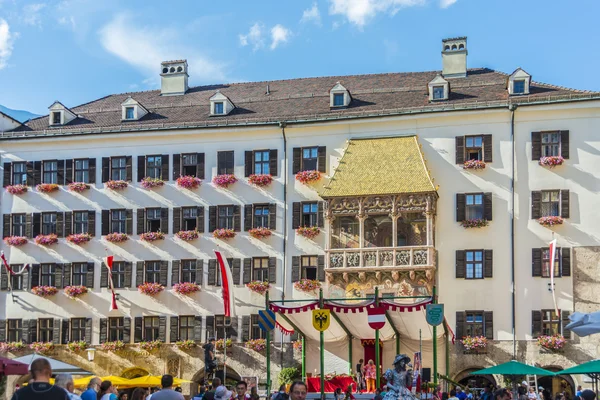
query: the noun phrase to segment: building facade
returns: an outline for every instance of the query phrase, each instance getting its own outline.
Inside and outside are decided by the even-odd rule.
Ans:
[[[265,307],[265,298],[245,287],[252,281],[269,281],[271,299],[314,298],[293,285],[301,279],[320,280],[327,296],[369,297],[377,286],[384,295],[431,295],[435,286],[446,311],[447,328],[438,357],[438,372],[454,380],[464,380],[468,372],[514,358],[558,370],[598,356],[598,342],[570,334],[564,329],[569,313],[595,311],[600,245],[600,213],[597,209],[600,140],[595,129],[599,120],[600,95],[535,82],[522,68],[509,75],[487,69],[466,69],[466,37],[442,41],[443,71],[318,78],[188,88],[186,61],[172,61],[161,64],[162,90],[112,95],[71,109],[56,101],[47,115],[22,124],[0,114],[4,187],[1,202],[5,256],[13,271],[30,266],[22,275],[10,276],[6,268],[0,277],[0,342],[54,342],[54,355],[102,375],[169,372],[198,382],[204,375],[200,348],[183,351],[173,343],[187,340],[202,343],[212,336],[234,340],[230,376],[264,376],[264,355],[242,347],[247,340],[265,337],[258,325],[257,311]],[[224,252],[233,271],[236,317],[224,318],[215,248]],[[99,351],[93,363],[83,354],[69,352],[64,345],[81,340],[93,346],[118,340],[128,344],[122,352]],[[287,339],[278,333],[273,374],[298,359]],[[326,369],[339,372],[349,368],[344,346],[330,345]],[[562,351],[548,351],[537,345],[537,336],[562,334],[569,340]],[[485,351],[469,352],[458,340],[464,336],[486,336],[489,342]],[[555,238],[558,248],[554,264],[557,315],[551,291],[548,243]],[[111,310],[110,279],[103,258],[114,255],[112,278],[119,310]],[[201,289],[190,295],[176,293],[173,284],[196,283]],[[161,284],[164,290],[151,297],[137,289],[147,283]],[[166,343],[155,352],[139,351],[139,343],[156,340]],[[189,189],[176,183],[184,176],[202,179],[200,187]],[[307,185],[296,178],[304,171],[315,171],[322,178]],[[73,299],[65,294],[65,286],[85,286],[88,292]],[[35,295],[33,287],[56,286],[58,293],[48,296]],[[262,174],[272,175],[272,183],[260,187],[249,177]],[[395,348],[384,344],[383,365],[390,365]],[[362,355],[361,338],[355,338],[353,366]],[[403,353],[418,350],[418,342],[403,340]],[[272,232],[266,239],[250,235],[255,227]],[[432,351],[424,346],[424,366],[432,367]],[[304,226],[319,234],[307,238],[298,232]],[[225,240],[212,234],[222,229],[235,237]],[[309,372],[319,364],[317,358],[307,360]]]

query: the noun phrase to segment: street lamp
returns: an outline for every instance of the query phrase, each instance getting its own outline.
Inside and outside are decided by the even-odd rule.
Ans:
[[[89,348],[85,350],[87,351],[87,353],[88,361],[93,362],[95,358],[95,354],[96,350],[95,348]]]

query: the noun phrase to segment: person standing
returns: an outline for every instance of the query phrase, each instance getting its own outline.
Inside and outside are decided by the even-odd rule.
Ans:
[[[84,400],[96,400],[99,389],[101,383],[101,379],[97,377],[93,377],[88,384],[87,390],[82,393],[81,395],[81,399]]]
[[[490,385],[485,385],[487,386],[484,386],[483,392],[481,396],[481,400],[493,400],[493,395],[490,387],[488,386]]]
[[[458,400],[457,395],[456,389],[455,391],[454,389],[450,391],[450,396],[448,400]]]
[[[205,345],[203,346],[205,359],[205,376],[208,377],[213,375],[217,367],[215,355],[215,338],[211,337]],[[213,386],[215,389],[217,388]]]
[[[114,393],[115,390],[113,386],[111,381],[105,380],[100,384],[100,388],[98,393],[97,394],[97,400],[117,400],[117,396]]]
[[[81,397],[73,393],[74,389],[74,382],[71,374],[64,373],[62,374],[58,374],[55,379],[55,385],[62,388],[66,391],[68,396],[70,400],[81,400]]]
[[[364,360],[360,359],[358,364],[356,365],[357,387],[358,385],[357,390],[360,391],[364,390],[365,388],[364,376],[363,374]]]
[[[183,395],[177,391],[173,390],[174,377],[171,375],[166,374],[162,376],[161,381],[162,390],[159,391],[153,394],[152,397],[153,400],[185,400]]]
[[[367,387],[367,392],[370,393],[374,393],[376,388],[376,373],[375,366],[373,362],[373,360],[369,360],[367,364],[364,368]]]
[[[236,390],[236,394],[237,394],[234,398],[237,400],[246,400],[247,396],[246,397],[247,387],[247,383],[244,381],[238,381],[235,388]]]
[[[582,391],[582,386],[580,385],[578,385],[577,388],[575,395],[578,399],[581,395]],[[578,400],[577,398],[576,400]]]
[[[32,377],[32,382],[27,386],[15,391],[12,397],[12,400],[70,400],[65,390],[49,383],[52,375],[52,370],[49,361],[44,358],[37,358],[31,364],[30,369],[30,373]]]

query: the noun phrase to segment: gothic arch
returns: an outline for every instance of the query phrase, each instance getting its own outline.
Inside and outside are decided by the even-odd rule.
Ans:
[[[453,379],[456,383],[457,382],[463,386],[466,386],[478,388],[482,388],[483,386],[490,385],[497,386],[497,382],[493,375],[471,375],[471,372],[479,370],[485,368],[485,366],[475,366],[463,370],[455,375]]]
[[[144,376],[150,375],[149,371],[145,369],[137,367],[132,367],[134,368],[129,368],[122,371],[121,376],[122,377],[127,379],[131,379]]]

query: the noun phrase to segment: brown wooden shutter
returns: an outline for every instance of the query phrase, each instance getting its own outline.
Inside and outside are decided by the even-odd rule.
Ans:
[[[272,283],[276,283],[276,278],[277,276],[276,271],[277,259],[274,257],[269,257],[268,262],[268,268],[269,282]]]
[[[569,145],[569,131],[567,130],[565,131],[560,131],[561,141],[561,156],[565,159],[569,159],[570,154]]]
[[[570,216],[570,199],[569,190],[562,190],[560,191],[561,199],[561,217],[564,218],[569,218]]]
[[[88,161],[89,168],[88,175],[89,179],[88,183],[93,184],[97,183],[96,182],[96,158],[90,158]]]
[[[109,272],[105,262],[102,262],[101,264],[100,279],[100,287],[103,288],[109,287],[108,286],[108,274]]]
[[[485,134],[487,135],[483,135],[483,161],[487,163],[491,163],[493,159],[493,144],[492,135],[490,134]]]
[[[5,342],[6,340],[6,327],[7,321],[5,320],[0,320],[0,342]]]
[[[66,263],[64,264],[63,265],[63,286],[66,287],[71,285],[72,263]],[[87,272],[86,275],[87,277]]]
[[[33,264],[31,267],[31,279],[30,284],[31,282],[31,288],[39,286],[40,276],[40,264]]]
[[[21,329],[20,329],[22,340],[25,343],[32,343],[30,335],[30,332],[29,325],[30,327],[29,320],[25,320],[19,319],[21,322]]]
[[[11,185],[12,179],[12,171],[11,169],[12,165],[9,161],[8,163],[3,163],[3,187],[6,187]]]
[[[91,343],[92,339],[92,330],[93,322],[92,318],[86,318],[85,321],[85,342],[89,344]]]
[[[325,257],[324,255],[320,255],[318,256],[317,257],[317,280],[324,282],[325,280]]]
[[[196,259],[196,284],[201,285],[203,284],[204,266],[204,260],[200,259]]]
[[[3,238],[5,238],[11,236],[11,214],[4,214],[3,217]]]
[[[161,156],[161,179],[165,181],[169,181],[169,155],[167,154]]]
[[[301,223],[301,215],[302,203],[300,202],[293,202],[292,209],[293,214],[292,219],[292,228],[295,229],[299,228]]]
[[[69,184],[73,182],[74,177],[73,170],[73,161],[72,159],[68,159],[65,163],[65,184]],[[90,179],[91,178],[91,174],[89,174]],[[92,182],[87,182],[90,183]]]
[[[463,164],[464,162],[465,157],[464,140],[464,136],[458,136],[456,137],[455,138],[455,163],[458,164]]]
[[[248,204],[244,206],[244,231],[248,231],[252,228],[253,214],[253,206],[252,204]]]
[[[181,155],[179,154],[174,154],[173,157],[173,181],[176,181],[181,175]]]
[[[162,342],[166,342],[166,337],[167,321],[167,317],[165,316],[160,316],[159,319],[159,329],[158,340]]]
[[[456,314],[456,337],[460,340],[465,336],[464,333],[465,324],[466,318],[466,313],[462,311],[457,311]]]
[[[26,216],[26,237],[31,238],[33,238],[32,232],[33,226],[32,220],[33,218],[33,214],[27,213]]]
[[[168,208],[161,208],[161,223],[160,221],[161,229],[160,227],[161,232],[165,234],[169,234],[168,216],[169,210]]]
[[[96,212],[94,211],[88,211],[88,232],[91,236],[95,236],[96,228]],[[66,225],[67,215],[70,213],[66,213],[65,216],[65,223]],[[69,221],[69,228],[71,224]]]
[[[181,260],[173,260],[171,266],[172,264],[171,279],[171,285],[174,285],[180,282],[180,274]]]
[[[484,322],[485,336],[488,340],[492,340],[494,339],[493,318],[493,312],[491,311],[488,311],[484,312]]]
[[[133,177],[132,168],[132,156],[126,156],[126,180],[130,182],[133,181],[132,175]],[[138,170],[140,168],[139,164],[138,166]],[[144,169],[141,170],[144,171]]]
[[[238,233],[241,229],[241,207],[238,205],[233,205],[233,221],[234,231]]]
[[[570,312],[566,310],[560,310],[561,321],[562,329],[562,335],[563,335],[565,339],[571,339],[571,331],[565,327],[572,321],[569,320]]]
[[[29,162],[26,162],[27,180],[27,185],[31,186],[34,185],[34,164],[35,163],[27,161]]]
[[[64,237],[64,213],[62,212],[56,212],[56,231],[57,237],[61,238]]]
[[[541,208],[542,192],[540,191],[532,191],[531,194],[531,218],[534,219],[539,219],[541,216]]]
[[[64,344],[68,344],[70,336],[70,320],[68,319],[62,319],[62,330],[61,328],[62,335],[62,339],[61,343]]]
[[[211,232],[211,233],[217,229],[217,206],[209,206],[209,232]]]
[[[272,176],[275,177],[278,175],[278,151],[277,149],[273,149],[269,151],[269,171]]]
[[[133,264],[132,262],[126,262],[125,265],[124,284],[125,288],[130,288],[132,284]]]
[[[208,315],[210,316],[206,316],[206,341],[208,342],[209,339],[216,336],[215,333],[215,316]]]
[[[61,320],[56,318],[54,319],[53,320],[52,344],[60,344],[60,340]],[[68,330],[68,325],[67,328]]]
[[[145,262],[143,261],[137,261],[136,264],[136,281],[135,286],[137,287],[143,284],[144,282],[144,270]]]
[[[293,148],[293,163],[292,170],[294,175],[301,171],[302,167],[302,149],[300,148]]]
[[[29,319],[28,322],[29,334],[28,332],[29,338],[29,339],[32,343],[38,341],[37,330],[37,320],[35,319]]]
[[[64,236],[67,237],[72,234],[73,230],[73,212],[65,212],[64,215]],[[88,217],[88,233],[90,233],[89,230],[90,225],[89,220],[89,214]]]
[[[194,335],[194,340],[198,342],[202,341],[202,334],[203,330],[202,327],[202,316],[198,315],[194,317],[194,331],[193,329]]]
[[[242,341],[245,342],[249,340],[250,339],[250,335],[251,321],[250,315],[243,315],[242,318]]]
[[[42,168],[42,162],[40,161],[34,161],[33,164],[33,186],[35,186],[42,183],[42,172],[41,174]]]
[[[64,185],[65,183],[65,160],[57,160],[57,181],[59,185]]]
[[[466,195],[463,193],[457,193],[456,196],[456,220],[457,222],[461,222],[465,220],[466,218]]]
[[[143,317],[135,317],[134,320],[134,343],[138,343],[142,341],[143,339]]]
[[[542,312],[538,310],[532,310],[532,334],[533,338],[536,338],[540,336],[542,331]]]
[[[145,209],[141,208],[140,207],[137,211],[137,218],[136,235],[140,235],[145,232],[146,223],[145,218]]]
[[[131,343],[131,317],[124,317],[123,341],[126,345]]]
[[[137,177],[138,182],[141,182],[144,178],[146,174],[146,157],[144,156],[138,156],[137,161]]]
[[[245,258],[244,260],[243,273],[243,284],[246,284],[251,282],[252,278],[252,259],[250,258]]]
[[[101,344],[105,342],[107,342],[108,336],[108,319],[106,318],[101,318],[100,321],[99,342]]]
[[[301,257],[299,256],[292,256],[292,262],[291,277],[292,283],[296,282],[300,280],[301,272],[300,267]]]
[[[325,173],[327,172],[326,159],[326,147],[324,146],[319,146],[318,149],[318,158],[317,167],[319,172]]]
[[[541,157],[541,132],[533,132],[531,133],[532,153],[532,160],[535,161],[539,161]]]
[[[42,214],[40,213],[33,213],[32,230],[32,237],[36,237],[37,235],[41,234],[41,224]]]
[[[238,316],[235,316],[231,317],[231,323],[229,327],[227,328],[228,334],[227,336],[231,338],[233,342],[236,342],[238,337],[238,324],[239,320]]]
[[[110,158],[108,157],[102,157],[102,173],[101,180],[102,178],[102,183],[108,182],[110,179]]]
[[[465,261],[466,259],[464,250],[458,250],[457,249],[455,257],[456,263],[455,269],[456,267],[456,278],[462,279],[466,278],[466,263]]]
[[[182,211],[180,207],[176,207],[174,208],[173,209],[173,232],[174,234],[182,230],[181,227],[181,219]]]
[[[253,151],[245,151],[245,177],[249,177],[253,172]]]
[[[173,343],[179,341],[179,333],[178,335],[179,329],[179,318],[176,316],[171,316],[170,319],[170,342]]]
[[[561,276],[571,276],[571,248],[564,247],[560,249],[561,255]]]
[[[129,235],[133,235],[133,210],[131,209],[127,209],[126,212],[126,234]]]
[[[317,226],[321,228],[325,227],[324,226],[324,206],[325,202],[323,201],[319,201],[317,205]]]
[[[197,153],[197,177],[201,179],[205,179],[205,154],[203,153]]]
[[[169,262],[166,260],[162,260],[160,261],[159,282],[160,284],[166,287],[167,286],[168,272]]]
[[[241,273],[241,260],[236,258],[232,260],[232,267],[231,265],[232,271],[232,280],[234,285],[240,285]]]
[[[197,208],[197,229],[199,233],[204,233],[205,229],[205,225],[204,208],[205,207],[201,206]]]
[[[277,218],[276,214],[277,210],[277,204],[275,203],[270,203],[269,206],[269,229],[274,231],[276,230],[277,222]]]
[[[217,286],[217,263],[216,259],[210,259],[208,263],[208,278],[207,285],[216,286]]]
[[[493,276],[493,250],[484,250],[484,277],[487,278],[492,278]]]
[[[101,235],[107,235],[112,232],[110,232],[110,210],[102,210],[101,213]]]
[[[488,221],[492,221],[493,219],[493,196],[491,192],[486,192],[483,197],[484,207],[484,218]]]
[[[0,271],[0,290],[4,291],[7,290],[8,290],[8,273],[6,269],[5,268],[1,268]]]
[[[63,287],[63,264],[61,263],[55,263],[55,284],[56,288],[62,289]]]
[[[542,275],[542,250],[539,248],[533,248],[532,251],[532,276],[535,277],[541,277]]]

